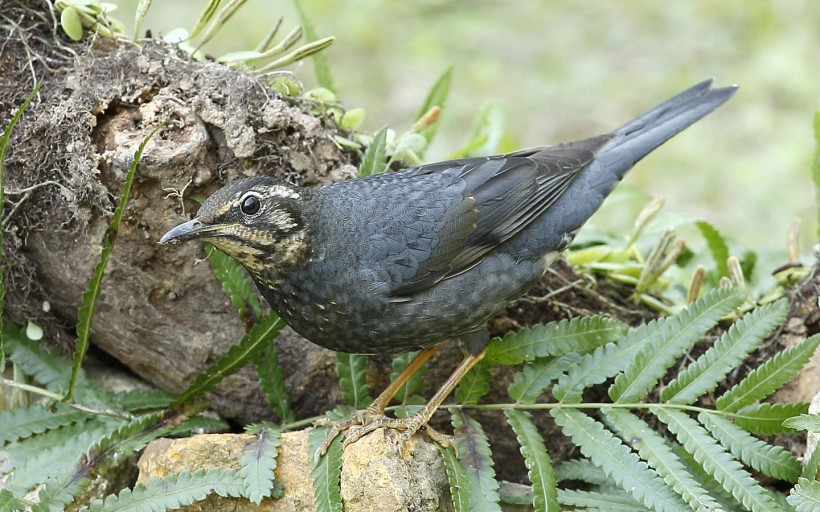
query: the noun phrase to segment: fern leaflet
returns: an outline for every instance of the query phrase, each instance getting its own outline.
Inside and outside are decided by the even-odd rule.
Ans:
[[[741,363],[748,354],[752,352],[762,339],[784,320],[788,309],[788,302],[784,299],[758,308],[734,323],[709,349],[690,365],[662,390],[661,397],[664,401],[675,403],[688,404],[694,403],[700,396],[715,389],[727,374]]]
[[[632,497],[624,493],[559,489],[558,492],[558,502],[565,507],[573,507],[568,510],[574,510],[578,507],[584,507],[577,510],[601,512],[611,512],[615,511],[620,512],[647,512],[647,508],[643,506]]]
[[[801,467],[796,457],[790,452],[778,446],[768,444],[752,436],[720,415],[708,413],[699,413],[698,419],[712,434],[716,439],[738,459],[748,466],[770,477],[795,483],[801,472]]]
[[[520,447],[521,454],[524,458],[533,492],[533,503],[535,510],[554,511],[559,511],[556,488],[556,480],[551,461],[542,437],[538,431],[529,414],[523,411],[507,410],[505,414],[511,427],[516,434]]]
[[[455,430],[455,437],[454,441],[459,460],[465,469],[473,491],[468,497],[469,503],[469,510],[473,512],[500,512],[498,490],[499,486],[495,476],[491,451],[487,438],[480,424],[461,410],[452,410],[451,415],[451,420]]]
[[[3,427],[0,431],[0,446],[6,443],[37,434],[76,422],[89,417],[90,415],[72,408],[64,404],[58,403],[51,409],[42,404],[36,404],[27,408],[18,408],[0,412],[0,423]]]
[[[244,448],[240,461],[241,467],[239,473],[243,481],[243,495],[259,506],[262,499],[273,496],[275,480],[274,472],[277,464],[276,459],[281,439],[281,430],[262,429]]]
[[[820,334],[811,337],[798,344],[788,348],[778,353],[759,367],[751,372],[740,382],[724,393],[716,402],[717,408],[724,411],[732,412],[766,397],[793,378],[808,361],[820,344]]]
[[[461,465],[452,448],[446,448],[438,446],[439,453],[441,454],[448,477],[451,495],[455,512],[470,512],[469,503],[469,496],[473,493],[472,484],[467,476],[466,469]]]
[[[765,436],[786,433],[796,432],[783,423],[788,419],[799,414],[808,412],[809,402],[775,403],[762,402],[745,406],[736,412],[734,419],[734,423],[752,434]]]
[[[337,359],[336,370],[338,375],[343,398],[350,405],[355,409],[363,409],[369,405],[372,401],[366,381],[366,373],[365,369],[366,361],[366,357],[362,355],[337,352],[336,355]]]
[[[260,388],[267,402],[276,413],[282,423],[287,423],[292,422],[295,418],[291,407],[290,400],[285,385],[284,378],[275,345],[272,340],[271,343],[260,352],[255,362],[256,370]]]
[[[660,319],[646,325],[656,333],[650,342],[643,347],[638,355],[615,380],[609,391],[610,398],[614,401],[624,403],[637,402],[643,399],[647,393],[665,374],[668,368],[689,348],[703,337],[705,333],[717,323],[721,317],[731,312],[746,299],[738,290],[731,288],[719,288],[710,292],[674,316]]]
[[[815,512],[820,509],[820,481],[801,478],[793,489],[791,493],[787,498],[788,503],[794,507],[797,512]]]
[[[739,502],[745,507],[753,512],[768,512],[778,509],[770,492],[760,486],[732,455],[717,443],[704,428],[686,414],[678,411],[659,409],[654,412],[658,418],[668,426],[670,430],[704,470],[714,478]]]
[[[508,388],[509,395],[519,403],[534,403],[548,385],[567,371],[575,363],[581,358],[578,354],[566,354],[556,358],[539,358],[533,361],[525,363],[521,371],[517,372]]]
[[[633,444],[637,447],[638,453],[693,509],[707,511],[721,508],[720,506],[709,494],[686,468],[675,453],[670,448],[668,441],[663,438],[644,421],[625,410],[619,409],[611,409],[603,411],[607,421],[618,433],[621,438],[629,442],[634,440]]]
[[[476,405],[480,399],[488,393],[490,389],[491,373],[493,362],[485,358],[477,363],[463,378],[456,389],[455,395],[458,401],[465,405]]]
[[[312,465],[311,474],[314,490],[314,497],[317,512],[343,512],[343,507],[340,486],[340,481],[342,461],[342,444],[341,437],[337,436],[330,445],[326,453],[317,462],[316,451],[328,433],[329,427],[314,428],[309,432],[308,443],[310,448],[309,457]]]
[[[595,464],[601,467],[612,480],[637,500],[649,508],[659,512],[673,512],[684,510],[688,507],[681,497],[674,493],[658,475],[649,469],[647,465],[633,452],[599,422],[576,410],[568,409],[551,409],[550,413],[561,428],[564,434],[570,437],[583,454]]]

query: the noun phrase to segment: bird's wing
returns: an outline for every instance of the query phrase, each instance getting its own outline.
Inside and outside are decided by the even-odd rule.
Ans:
[[[394,283],[390,295],[394,297],[407,296],[429,288],[440,281],[456,275],[474,266],[489,252],[518,233],[539,216],[564,192],[575,176],[591,162],[597,150],[609,140],[610,136],[601,136],[576,142],[521,151],[501,156],[466,159],[425,165],[412,170],[417,175],[456,171],[456,178],[440,194],[461,192],[460,201],[445,211],[434,235],[436,242],[429,250],[429,257],[415,263],[415,272]],[[408,247],[416,245],[421,241],[407,238]]]

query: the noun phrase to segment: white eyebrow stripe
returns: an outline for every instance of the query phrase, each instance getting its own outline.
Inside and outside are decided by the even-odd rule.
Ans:
[[[279,185],[275,185],[269,188],[269,193],[275,196],[293,199],[300,199],[301,195],[292,189],[285,186]]]

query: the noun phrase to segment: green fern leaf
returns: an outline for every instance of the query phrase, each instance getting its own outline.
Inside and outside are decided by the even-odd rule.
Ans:
[[[599,317],[583,317],[527,327],[508,333],[501,338],[493,340],[488,347],[487,358],[503,364],[515,364],[540,358],[568,353],[586,352],[594,349],[622,336],[626,332],[627,326],[614,318]]]
[[[649,510],[627,494],[612,492],[605,492],[559,489],[558,492],[558,500],[561,505],[565,507],[571,507],[571,510],[575,510],[609,512],[646,512]]]
[[[513,381],[508,388],[508,393],[518,403],[534,403],[548,385],[562,375],[580,359],[580,354],[566,354],[556,358],[538,358],[533,361],[525,363],[522,369],[514,375]]]
[[[459,383],[455,393],[456,398],[462,405],[473,405],[477,404],[479,400],[489,392],[490,388],[490,382],[492,378],[491,369],[493,365],[492,361],[485,359],[475,365],[464,377]]]
[[[252,288],[250,279],[242,266],[234,259],[210,245],[208,253],[213,272],[222,285],[224,290],[237,310],[239,317],[244,323],[262,315],[262,309],[258,299]]]
[[[66,506],[74,502],[76,497],[80,495],[87,488],[91,482],[91,478],[74,474],[69,473],[50,478],[46,481],[44,486],[40,488],[37,494],[38,504],[31,506],[31,512],[61,512],[65,510]]]
[[[734,420],[736,425],[753,434],[761,436],[779,435],[785,433],[796,433],[793,429],[787,427],[783,424],[787,419],[800,414],[808,412],[809,402],[775,403],[763,402],[744,406],[735,413]]]
[[[650,342],[643,347],[638,355],[615,380],[609,391],[610,398],[616,402],[627,403],[641,401],[666,373],[667,369],[688,349],[699,340],[723,317],[744,302],[745,296],[734,288],[720,288],[712,291],[672,317],[663,318],[647,324],[645,328],[653,330],[655,334]],[[635,330],[644,329],[643,325]]]
[[[620,437],[628,442],[632,442],[641,458],[645,460],[694,510],[712,510],[721,508],[719,504],[697,481],[687,470],[678,457],[671,449],[668,441],[662,437],[644,421],[625,410],[619,409],[603,410],[606,420],[618,433]]]
[[[716,281],[723,276],[729,276],[727,261],[729,257],[729,248],[723,235],[711,224],[705,221],[698,221],[694,224],[700,231],[705,240],[716,265]]]
[[[49,409],[42,404],[37,404],[27,408],[19,408],[3,411],[0,415],[0,424],[2,428],[0,432],[0,446],[8,442],[24,438],[76,422],[89,417],[90,415],[72,408],[64,404],[56,404]]]
[[[751,372],[740,382],[724,393],[716,402],[717,408],[723,411],[734,412],[745,406],[765,398],[793,378],[809,360],[820,344],[820,335],[815,335],[799,343],[780,352]]]
[[[555,469],[556,481],[575,480],[588,483],[595,485],[602,485],[610,482],[610,480],[599,466],[597,466],[587,459],[572,459],[560,463]]]
[[[64,393],[70,374],[70,368],[65,357],[47,351],[38,343],[27,340],[15,327],[6,324],[5,328],[6,340],[5,348],[8,354],[8,358],[16,365],[21,372],[49,390],[56,393]],[[80,385],[85,382],[85,373],[81,370],[77,376],[77,381]]]
[[[550,413],[565,435],[570,436],[574,444],[580,448],[581,452],[595,464],[601,467],[611,479],[634,498],[651,509],[661,512],[666,511],[673,512],[687,509],[686,503],[666,485],[664,481],[656,474],[633,452],[601,424],[580,411],[569,409],[551,409]]]
[[[329,431],[329,427],[314,428],[310,431],[308,439],[309,449],[309,459],[312,465],[311,474],[314,490],[314,497],[317,512],[343,512],[343,507],[340,486],[340,481],[342,461],[342,444],[341,437],[337,436],[330,445],[325,455],[316,462],[316,451]]]
[[[359,170],[359,176],[362,177],[383,173],[387,167],[387,147],[386,138],[388,128],[385,126],[375,133],[364,154]]]
[[[161,479],[155,478],[144,484],[139,484],[132,490],[127,488],[116,495],[111,495],[102,500],[95,500],[87,507],[83,507],[80,512],[159,511],[178,508],[204,499],[212,492],[224,497],[241,497],[243,481],[236,471],[220,468],[212,468],[208,470],[200,469],[193,472],[183,471],[178,474]]]
[[[13,468],[9,477],[5,482],[5,486],[17,495],[24,495],[36,486],[45,482],[51,477],[59,481],[68,480],[67,475],[72,475],[78,471],[80,457],[84,455],[93,444],[108,435],[114,430],[115,426],[102,424],[98,421],[87,423],[87,429],[74,438],[64,438],[63,442],[49,449],[32,454],[25,458],[20,465]],[[48,471],[43,470],[48,467]]]
[[[820,448],[819,450],[816,444],[808,458],[804,460],[801,476],[812,480],[816,479],[819,471],[820,471]]]
[[[106,266],[118,235],[119,226],[128,199],[140,158],[148,142],[164,125],[160,124],[143,139],[136,152],[124,180],[122,193],[103,239],[100,257],[93,274],[82,297],[82,305],[78,312],[77,335],[71,373],[66,394],[64,400],[69,401],[73,396],[82,363],[88,348],[94,309],[101,292],[101,286]]]
[[[715,389],[728,373],[738,366],[775,327],[784,321],[788,308],[788,303],[784,298],[773,303],[758,308],[733,324],[707,351],[691,364],[663,389],[661,396],[663,400],[674,403],[691,404],[704,394]]]
[[[418,369],[397,392],[393,399],[402,404],[409,405],[413,402],[412,397],[422,388],[427,368],[427,363],[421,365]],[[399,375],[416,356],[418,351],[399,354],[392,359],[392,370],[390,380],[394,381]]]
[[[336,369],[340,384],[342,395],[345,401],[355,409],[364,409],[372,402],[372,398],[369,393],[369,388],[366,382],[366,357],[362,355],[337,352],[336,354],[337,360]]]
[[[255,362],[256,370],[260,388],[267,402],[276,413],[282,423],[287,423],[293,422],[295,418],[285,384],[284,377],[281,366],[279,362],[275,344],[272,342],[261,351]]]
[[[797,512],[815,512],[820,509],[820,481],[801,478],[793,489],[791,493],[787,498],[788,503],[794,507]]]
[[[99,423],[82,420],[62,427],[52,429],[32,437],[24,438],[3,447],[6,457],[3,467],[10,468],[14,468],[26,464],[33,455],[63,445],[66,440],[75,438],[90,428],[89,424],[96,425]]]
[[[91,460],[90,464],[96,464],[98,459],[107,455],[116,460],[122,460],[132,453],[140,451],[152,440],[162,436],[174,428],[171,424],[160,427],[156,426],[162,417],[162,413],[150,413],[135,418],[127,422],[118,422],[113,430],[96,441],[89,449],[86,458]]]
[[[277,430],[263,429],[244,447],[240,461],[241,467],[239,473],[243,480],[243,495],[258,505],[263,498],[271,497],[274,490],[275,477],[274,473],[277,463],[278,449],[281,439],[281,431]]]
[[[455,437],[454,442],[460,463],[464,467],[473,492],[468,496],[469,502],[469,510],[473,512],[500,512],[498,489],[499,485],[495,477],[492,455],[488,440],[480,424],[461,410],[451,410],[451,420],[455,430]]]
[[[233,346],[219,360],[197,376],[193,384],[183,391],[171,406],[177,407],[198,395],[214,388],[226,377],[234,373],[254,359],[258,354],[262,350],[273,341],[285,325],[275,314],[271,313],[262,317],[256,325],[242,339],[239,344]]]
[[[439,453],[441,454],[448,477],[451,495],[455,512],[471,512],[469,505],[469,498],[475,491],[465,469],[458,460],[452,448],[446,448],[438,446]]]
[[[14,497],[14,496],[9,490],[5,489],[0,489],[0,512],[14,512],[26,509],[26,504]]]
[[[520,446],[521,453],[524,458],[532,488],[533,496],[533,503],[535,510],[559,511],[559,505],[557,499],[556,480],[551,461],[545,446],[543,438],[527,412],[514,410],[504,410],[505,414],[509,423],[516,435]]]
[[[801,466],[796,457],[790,452],[778,446],[768,444],[750,435],[730,421],[719,415],[710,413],[699,413],[698,419],[712,434],[716,439],[738,459],[748,466],[770,477],[795,483],[801,472]]]
[[[112,402],[117,406],[130,412],[134,412],[168,408],[173,401],[176,395],[164,391],[151,389],[134,389],[116,393],[112,398]]]
[[[774,499],[770,492],[761,486],[741,465],[738,461],[712,438],[706,430],[686,414],[678,411],[659,409],[654,412],[658,418],[667,425],[670,431],[674,434],[684,447],[707,472],[714,478],[742,505],[753,512],[769,512],[777,509]]]
[[[820,432],[820,413],[815,413],[813,414],[801,414],[784,420],[784,426],[793,429],[806,431],[815,433]]]

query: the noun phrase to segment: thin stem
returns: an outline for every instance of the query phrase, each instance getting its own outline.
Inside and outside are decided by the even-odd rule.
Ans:
[[[17,382],[4,378],[0,380],[0,385],[9,387],[32,393],[52,400],[59,401],[63,398],[63,394],[58,394],[36,386]],[[125,412],[108,409],[98,409],[86,406],[69,400],[66,404],[75,409],[95,415],[105,415],[130,420],[136,418],[132,415]]]

